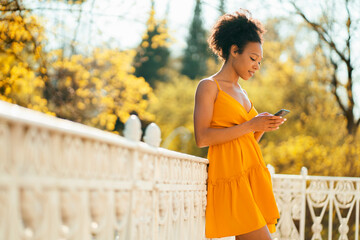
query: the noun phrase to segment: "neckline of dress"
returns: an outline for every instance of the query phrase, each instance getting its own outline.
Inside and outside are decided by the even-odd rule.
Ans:
[[[251,111],[253,107],[253,104],[251,100],[249,98],[249,100],[251,104],[250,110],[248,112],[243,105],[232,96],[226,92],[220,89],[219,90],[218,88],[219,92],[223,92],[224,93],[229,97],[243,108],[248,115]]]

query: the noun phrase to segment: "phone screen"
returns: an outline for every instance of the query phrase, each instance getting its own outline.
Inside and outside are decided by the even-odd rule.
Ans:
[[[280,110],[276,113],[273,115],[278,116],[284,116],[288,114],[289,112],[290,114],[290,111],[285,109],[282,109]]]

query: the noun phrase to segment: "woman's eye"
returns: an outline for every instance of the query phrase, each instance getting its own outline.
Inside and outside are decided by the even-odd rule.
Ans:
[[[255,59],[251,57],[249,58],[253,61],[255,61]]]

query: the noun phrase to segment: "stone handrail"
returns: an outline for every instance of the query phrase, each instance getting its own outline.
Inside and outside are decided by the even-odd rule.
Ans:
[[[140,141],[142,133],[139,119],[132,115],[125,125],[124,137],[66,120],[60,119],[4,102],[0,100],[0,239],[9,240],[85,240],[89,239],[104,240],[204,240],[204,218],[206,203],[206,184],[208,160],[201,158],[160,148],[161,136],[160,129],[152,122],[145,131],[144,142]],[[274,240],[311,239],[341,239],[359,240],[360,188],[360,178],[308,176],[307,169],[303,168],[300,175],[275,174],[274,168],[268,164],[272,177],[274,192],[281,217],[278,222],[276,232],[272,236]]]
[[[60,119],[4,102],[0,102],[0,239],[8,240],[33,239],[71,239],[76,240],[97,239],[101,240],[118,239],[134,240],[145,239],[149,240],[172,239],[204,239],[204,215],[206,200],[206,169],[209,162],[205,159],[160,148],[160,129],[154,124],[149,124],[144,137],[145,143],[139,141],[141,136],[140,122],[134,115],[128,120],[124,133],[126,138],[66,120]]]

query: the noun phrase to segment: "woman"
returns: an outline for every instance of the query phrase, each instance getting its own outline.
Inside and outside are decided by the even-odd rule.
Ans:
[[[250,239],[260,240],[271,239],[270,233],[275,232],[275,227],[279,214],[272,190],[271,177],[262,157],[258,142],[265,132],[277,130],[286,119],[267,113],[258,114],[246,93],[238,83],[239,77],[246,81],[260,68],[260,64],[263,57],[262,48],[262,35],[265,31],[261,23],[251,17],[249,11],[243,10],[232,14],[226,14],[220,18],[214,27],[208,41],[210,48],[225,61],[220,71],[210,77],[200,81],[196,90],[194,116],[194,123],[196,143],[200,147],[209,146],[208,157],[209,161],[207,202],[206,213],[206,238],[215,238],[235,236],[237,240]]]

